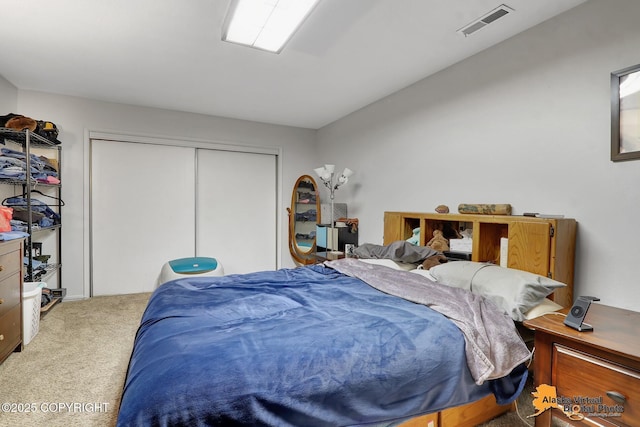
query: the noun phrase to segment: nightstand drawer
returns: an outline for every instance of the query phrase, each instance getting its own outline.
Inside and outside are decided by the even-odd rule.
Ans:
[[[7,247],[3,247],[4,251],[0,254],[0,280],[1,280],[20,270],[23,259],[22,254],[19,252],[21,247],[18,241],[17,244],[12,244]],[[7,252],[6,250],[11,250]]]
[[[12,276],[0,280],[0,317],[7,313],[11,309],[20,303],[20,293],[21,292],[19,272],[14,272]]]
[[[621,416],[609,417],[608,421],[618,425],[622,422],[629,426],[640,426],[640,372],[625,367],[572,349],[561,345],[555,345],[553,352],[553,376],[552,381],[556,388],[558,397],[573,399],[581,397],[593,399],[593,401],[583,401],[585,406],[581,412],[588,417],[588,412],[609,414],[618,412],[616,408],[624,407]],[[621,396],[625,401],[617,401],[609,396]]]

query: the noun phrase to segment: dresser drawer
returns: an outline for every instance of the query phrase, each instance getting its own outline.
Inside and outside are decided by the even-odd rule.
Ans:
[[[21,245],[19,241],[11,242],[0,247],[0,281],[16,272],[20,271],[23,260],[23,256],[21,252]]]
[[[640,372],[625,367],[572,349],[561,345],[555,345],[553,352],[553,368],[552,381],[556,388],[557,395],[567,399],[583,398],[583,407],[579,411],[587,417],[589,413],[614,414],[620,412],[621,416],[613,416],[603,419],[617,425],[640,426]],[[625,401],[616,401],[611,396],[621,396]]]
[[[21,290],[20,283],[20,276],[19,272],[15,272],[10,276],[0,280],[0,317],[7,313],[12,308],[20,303],[20,294]]]
[[[21,315],[20,304],[11,309],[4,315],[0,317],[0,363],[11,352],[17,347],[21,339],[20,335],[21,331]]]

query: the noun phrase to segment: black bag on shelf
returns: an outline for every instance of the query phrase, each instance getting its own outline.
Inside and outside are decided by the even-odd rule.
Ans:
[[[56,125],[52,122],[46,121],[42,121],[38,120],[36,128],[34,132],[39,135],[45,138],[55,144],[62,144],[57,138],[59,133]]]

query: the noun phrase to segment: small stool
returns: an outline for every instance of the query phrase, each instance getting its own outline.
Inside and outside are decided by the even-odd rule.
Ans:
[[[203,257],[190,257],[186,258],[182,258],[169,261],[163,265],[159,279],[158,285],[161,285],[171,280],[193,276],[224,276],[224,271],[222,265],[215,258]]]

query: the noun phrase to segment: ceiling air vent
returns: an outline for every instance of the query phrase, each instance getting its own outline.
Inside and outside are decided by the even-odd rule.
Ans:
[[[484,27],[509,14],[515,10],[503,4],[476,20],[462,28],[457,31],[465,36],[465,37],[470,35]]]

